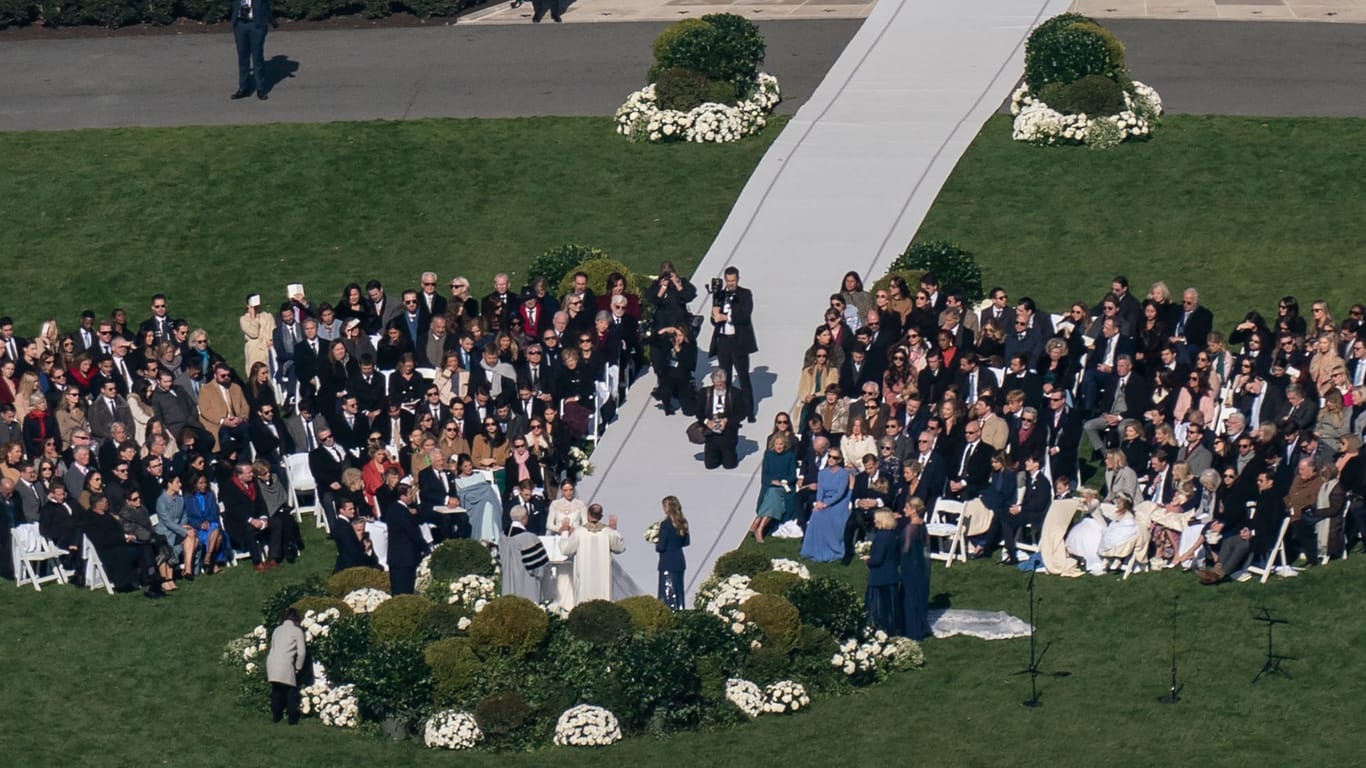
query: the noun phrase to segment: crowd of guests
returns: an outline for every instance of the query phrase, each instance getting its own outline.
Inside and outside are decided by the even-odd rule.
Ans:
[[[1294,296],[1283,297],[1270,317],[1251,310],[1223,333],[1193,287],[1176,298],[1160,281],[1141,300],[1118,275],[1098,301],[1076,301],[1061,316],[1045,313],[1027,296],[1011,302],[1004,288],[994,287],[977,309],[928,273],[913,288],[897,275],[870,291],[853,271],[830,296],[803,360],[796,403],[776,417],[763,460],[757,516],[750,530],[758,541],[785,521],[795,521],[804,534],[803,555],[814,560],[852,562],[858,541],[877,537],[879,511],[892,510],[906,529],[908,503],[932,511],[941,499],[966,503],[971,555],[1018,563],[1021,530],[1038,532],[1053,501],[1086,495],[1069,553],[1094,573],[1117,544],[1143,542],[1156,566],[1198,568],[1205,583],[1216,583],[1267,557],[1287,519],[1290,560],[1312,566],[1340,556],[1366,532],[1366,467],[1358,457],[1366,424],[1366,306],[1355,304],[1339,322],[1326,301],[1314,301],[1306,318]]]

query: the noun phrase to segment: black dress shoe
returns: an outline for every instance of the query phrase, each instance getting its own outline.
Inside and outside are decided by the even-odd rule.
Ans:
[[[264,91],[257,91],[257,98],[263,101],[268,99],[268,94]]]
[[[236,100],[244,98],[250,95],[251,91],[247,90],[240,89],[231,94],[230,99],[232,100]]]
[[[552,18],[555,23],[560,23],[563,21],[562,17],[558,15],[556,15],[552,16]]]

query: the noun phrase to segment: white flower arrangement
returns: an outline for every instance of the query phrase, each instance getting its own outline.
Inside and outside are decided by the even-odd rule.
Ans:
[[[872,542],[866,539],[855,543],[855,556],[862,558],[870,555],[872,546]]]
[[[889,637],[884,631],[877,630],[872,632],[866,632],[863,641],[852,638],[846,640],[840,645],[837,653],[831,657],[831,665],[842,670],[845,675],[851,677],[862,675],[876,676],[887,660],[884,654],[889,645]]]
[[[556,723],[553,741],[556,746],[606,746],[621,740],[622,734],[618,719],[607,709],[583,703],[563,712]]]
[[[696,603],[706,611],[728,621],[733,632],[738,635],[744,635],[750,628],[746,615],[739,608],[745,601],[759,593],[749,588],[750,577],[736,574],[720,580],[709,579],[699,590]]]
[[[924,667],[925,659],[924,653],[919,643],[909,638],[903,637],[893,637],[884,644],[882,652],[883,663],[889,671]]]
[[[594,468],[587,453],[580,448],[576,447],[572,447],[567,454],[573,468],[580,477],[593,475]]]
[[[765,693],[757,684],[743,679],[733,678],[727,680],[725,686],[725,698],[738,708],[750,719],[754,719],[764,712]]]
[[[648,526],[643,535],[644,540],[648,543],[654,544],[658,542],[659,538],[661,523],[660,521],[656,521]]]
[[[644,140],[653,143],[680,141],[699,143],[730,143],[756,133],[766,125],[766,117],[781,100],[781,93],[777,79],[771,75],[760,72],[754,92],[746,99],[734,105],[711,102],[704,103],[687,112],[663,109],[658,106],[655,86],[651,84],[629,95],[615,115],[618,133],[636,141]]]
[[[1124,91],[1125,109],[1114,115],[1091,117],[1084,114],[1066,115],[1052,108],[1029,92],[1027,84],[1022,84],[1011,96],[1011,113],[1015,118],[1012,128],[1013,140],[1046,145],[1065,144],[1110,143],[1117,133],[1119,142],[1131,139],[1140,139],[1151,135],[1153,120],[1163,113],[1161,98],[1152,87],[1138,81],[1133,81],[1133,93]],[[1097,121],[1108,121],[1104,129],[1090,130]]]
[[[457,710],[445,710],[432,715],[425,723],[423,737],[425,745],[430,748],[441,748],[453,750],[460,750],[473,748],[483,741],[484,736],[472,714]]]
[[[371,613],[381,604],[392,597],[387,592],[373,588],[365,587],[348,592],[342,599],[355,613]]]
[[[450,583],[447,603],[454,605],[459,605],[471,608],[477,613],[492,599],[497,596],[496,584],[491,578],[479,575],[469,574]]]
[[[420,562],[417,569],[415,583],[415,592],[423,595],[432,583],[433,579],[431,568],[431,560],[432,554],[429,552]]]
[[[258,668],[257,658],[268,650],[269,640],[269,635],[264,625],[259,625],[241,637],[229,642],[224,653],[224,660],[237,666],[241,666],[247,674],[255,673]]]
[[[810,575],[809,569],[803,564],[794,560],[783,558],[776,558],[771,560],[771,568],[775,571],[796,574],[801,580],[810,580]]]
[[[356,728],[359,723],[359,708],[353,685],[330,687],[325,680],[320,680],[300,690],[300,713],[306,715],[318,715],[324,725],[333,727]]]
[[[767,713],[782,714],[793,713],[809,706],[811,702],[810,698],[805,689],[799,682],[787,680],[767,685],[764,691],[763,711]]]
[[[329,608],[320,612],[312,610],[307,610],[301,622],[301,627],[305,633],[306,641],[311,642],[317,638],[327,635],[332,624],[342,616],[338,608]]]

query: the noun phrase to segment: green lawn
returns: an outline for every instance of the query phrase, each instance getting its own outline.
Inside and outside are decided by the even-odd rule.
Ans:
[[[1154,280],[1165,280],[1175,293],[1194,285],[1216,316],[1216,327],[1227,332],[1252,307],[1272,317],[1280,295],[1296,294],[1306,315],[1309,299],[1328,298],[1340,321],[1351,302],[1362,301],[1360,260],[1366,222],[1358,213],[1366,199],[1366,182],[1358,156],[1366,119],[1271,119],[1181,116],[1165,118],[1153,141],[1097,152],[1078,147],[1035,147],[1011,141],[1008,116],[991,120],[956,168],[923,224],[916,238],[953,240],[977,255],[987,283],[1005,285],[1012,298],[1027,295],[1056,312],[1077,299],[1096,303],[1116,273],[1127,273],[1133,292],[1143,298]]]
[[[134,324],[149,315],[149,296],[158,289],[168,293],[173,314],[209,329],[211,342],[231,360],[241,360],[238,322],[247,293],[259,291],[271,304],[282,301],[287,283],[303,282],[312,300],[336,302],[344,283],[377,277],[393,290],[417,286],[420,273],[429,268],[444,278],[464,273],[482,296],[495,272],[508,270],[519,288],[532,257],[566,241],[593,245],[651,275],[664,257],[690,269],[706,251],[755,164],[786,121],[781,117],[761,134],[734,146],[634,145],[615,135],[607,118],[537,118],[510,120],[458,120],[81,131],[58,133],[0,133],[0,178],[5,180],[0,250],[6,256],[0,306],[17,321],[19,335],[35,334],[43,319],[54,316],[69,329],[82,308],[126,307]]]

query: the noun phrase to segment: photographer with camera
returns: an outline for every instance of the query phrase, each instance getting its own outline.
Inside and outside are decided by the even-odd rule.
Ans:
[[[727,372],[715,368],[710,375],[711,385],[702,390],[699,395],[698,423],[703,428],[704,466],[708,469],[714,469],[719,466],[733,470],[738,464],[737,452],[739,425],[742,413],[739,408],[739,401],[742,396],[734,387],[729,386]]]
[[[752,321],[753,297],[751,290],[739,286],[739,270],[731,265],[724,272],[724,279],[713,279],[709,289],[712,296],[711,320],[714,330],[709,354],[715,356],[720,369],[726,373],[728,380],[737,382],[740,393],[737,413],[742,415],[751,423],[755,422],[755,402],[750,373],[749,356],[758,350]]]
[[[264,68],[264,43],[269,27],[279,27],[273,17],[270,0],[232,0],[231,13],[231,22],[237,53],[239,81],[238,89],[229,97],[234,100],[247,97],[254,91],[260,100],[268,99]]]
[[[671,261],[663,261],[660,265],[660,272],[652,288],[646,291],[646,298],[652,303],[654,310],[646,339],[651,351],[651,359],[657,378],[656,394],[662,390],[665,378],[662,363],[672,342],[659,336],[664,329],[674,327],[693,327],[688,305],[697,295],[696,288],[685,278],[678,274]]]
[[[672,415],[675,411],[673,401],[676,397],[683,414],[691,417],[696,411],[695,393],[693,387],[693,372],[696,368],[697,347],[690,337],[688,325],[662,328],[657,335],[663,343],[663,352],[656,352],[654,359],[660,372],[660,385],[657,391],[659,400],[664,408],[666,415]]]

